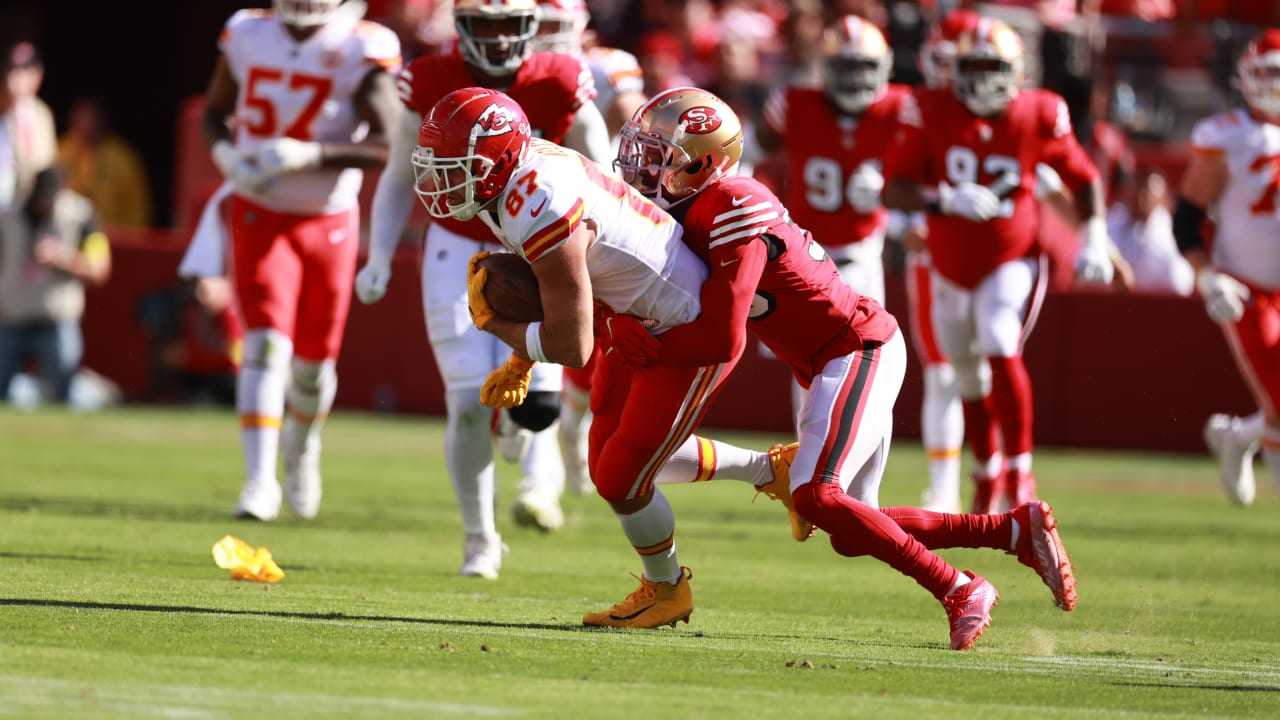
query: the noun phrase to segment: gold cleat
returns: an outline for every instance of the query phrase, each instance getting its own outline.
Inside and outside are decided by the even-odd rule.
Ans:
[[[686,567],[681,567],[681,576],[674,584],[666,582],[654,582],[640,575],[640,586],[623,600],[606,611],[586,614],[583,618],[583,625],[589,626],[651,629],[666,625],[673,627],[681,620],[688,624],[693,608],[692,596],[689,584],[693,573]]]
[[[814,525],[797,513],[792,499],[790,487],[790,468],[798,450],[799,442],[794,442],[789,444],[776,444],[769,451],[769,458],[774,477],[772,481],[756,488],[758,494],[763,493],[771,499],[782,502],[788,512],[793,538],[799,542],[804,542],[814,535]]]

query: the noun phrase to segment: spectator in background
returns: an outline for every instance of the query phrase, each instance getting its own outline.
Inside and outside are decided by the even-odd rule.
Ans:
[[[82,98],[73,105],[67,130],[58,141],[58,162],[67,169],[69,188],[89,198],[94,204],[103,223],[109,225],[150,226],[152,214],[152,197],[146,173],[137,150],[112,131],[102,105],[95,98]]]
[[[6,213],[22,207],[38,173],[52,165],[56,158],[56,129],[51,111],[37,95],[43,79],[43,65],[35,46],[23,40],[11,46],[0,59],[3,80],[0,84],[0,213]]]
[[[1143,170],[1122,185],[1121,200],[1112,206],[1107,217],[1109,233],[1120,253],[1130,266],[1134,274],[1134,290],[1142,292],[1190,295],[1194,288],[1194,273],[1190,265],[1180,254],[1173,234],[1172,217],[1166,204],[1167,186],[1165,178],[1156,170]]]
[[[6,397],[11,381],[29,358],[34,360],[51,396],[60,403],[69,401],[71,384],[84,355],[80,323],[85,305],[85,286],[100,286],[108,280],[112,268],[107,236],[100,229],[91,201],[65,187],[61,170],[49,167],[35,175],[33,188],[21,208],[0,216],[0,397]]]

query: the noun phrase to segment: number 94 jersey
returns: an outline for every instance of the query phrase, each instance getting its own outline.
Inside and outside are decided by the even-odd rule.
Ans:
[[[848,187],[854,174],[865,162],[879,169],[881,155],[897,133],[903,100],[910,98],[910,87],[889,84],[884,95],[869,106],[856,119],[840,115],[823,89],[788,86],[775,91],[767,101],[764,111],[765,121],[787,150],[788,179],[785,191],[786,204],[799,225],[809,230],[824,247],[832,248],[856,243],[886,229],[887,211],[882,207],[867,215],[853,208]]]
[[[898,178],[933,187],[944,181],[953,185],[972,181],[989,187],[1002,201],[997,217],[982,224],[951,215],[929,215],[928,246],[936,271],[954,283],[971,290],[991,271],[1008,261],[1035,254],[1039,212],[1035,194],[1037,164],[1042,163],[1054,169],[1073,192],[1098,178],[1097,170],[1075,138],[1065,102],[1057,94],[1041,89],[1022,89],[1002,113],[988,117],[975,116],[947,89],[923,90],[915,97],[919,104],[905,103],[901,132],[885,158],[884,175],[887,183]]]
[[[236,145],[249,148],[271,138],[288,137],[304,141],[353,142],[366,132],[356,110],[354,97],[369,71],[380,68],[390,72],[398,71],[402,60],[398,37],[389,29],[376,23],[350,18],[335,18],[302,43],[294,41],[274,11],[239,10],[227,22],[218,43],[238,88],[235,121]],[[276,178],[253,200],[277,211],[313,214],[333,212],[355,206],[363,175],[357,168],[336,169],[324,168],[283,175]]]
[[[1280,125],[1260,122],[1242,108],[1209,117],[1196,125],[1191,136],[1191,151],[1198,155],[1220,158],[1229,168],[1230,180],[1217,203],[1215,238],[1212,252],[1214,265],[1252,284],[1269,289],[1280,289],[1280,190]]]

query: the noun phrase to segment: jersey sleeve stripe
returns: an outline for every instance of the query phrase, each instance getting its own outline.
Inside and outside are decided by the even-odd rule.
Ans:
[[[389,72],[393,72],[399,69],[403,63],[403,59],[401,55],[397,55],[385,57],[370,57],[366,59],[373,64],[383,68]]]
[[[642,77],[643,73],[639,67],[635,67],[612,73],[608,76],[608,78],[611,84],[615,85],[621,80],[633,77],[637,78]]]
[[[1193,154],[1210,157],[1217,157],[1225,155],[1225,151],[1223,148],[1202,146],[1191,146],[1190,151]]]
[[[713,225],[719,225],[724,222],[750,214],[757,213],[764,215],[762,211],[769,210],[769,218],[774,218],[778,216],[776,210],[772,210],[772,205],[768,201],[736,209],[723,213],[715,217],[712,222]]]
[[[527,259],[532,263],[561,243],[576,231],[581,223],[584,212],[584,206],[582,200],[578,198],[570,210],[563,216],[532,236],[522,244],[522,248]]]

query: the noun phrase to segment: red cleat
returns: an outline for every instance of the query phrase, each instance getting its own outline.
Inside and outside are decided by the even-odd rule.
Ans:
[[[999,598],[997,590],[988,581],[969,570],[964,570],[964,574],[971,578],[970,582],[944,598],[942,602],[947,613],[950,626],[950,647],[954,650],[969,650],[991,623],[991,609],[996,606]]]
[[[1004,481],[1005,503],[1007,507],[1001,509],[1001,511],[1008,511],[1027,503],[1035,502],[1038,498],[1035,476],[1029,471],[1021,471],[1010,468],[1006,471]]]
[[[1034,501],[1017,506],[1010,514],[1019,523],[1020,531],[1015,554],[1020,563],[1034,569],[1053,595],[1055,604],[1064,611],[1070,611],[1075,608],[1077,600],[1076,583],[1072,565],[1057,531],[1057,521],[1049,504],[1043,501]]]
[[[997,514],[999,511],[995,505],[1004,497],[1004,479],[1002,475],[989,478],[974,473],[972,477],[975,487],[975,491],[971,507],[971,514]]]

